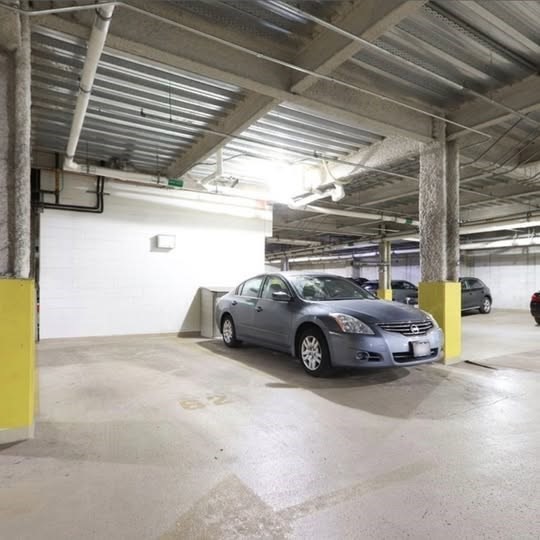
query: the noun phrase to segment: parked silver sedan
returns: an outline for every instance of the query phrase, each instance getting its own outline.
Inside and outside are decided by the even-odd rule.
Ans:
[[[350,280],[334,275],[319,273],[285,272],[260,275],[247,280],[219,300],[216,309],[216,316],[225,344],[234,348],[244,341],[286,352],[299,358],[308,373],[315,376],[326,375],[334,367],[386,367],[407,366],[438,361],[442,356],[443,333],[431,315],[413,307],[377,299]]]

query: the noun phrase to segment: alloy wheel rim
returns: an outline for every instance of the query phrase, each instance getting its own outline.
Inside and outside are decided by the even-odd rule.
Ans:
[[[223,326],[223,336],[226,342],[230,342],[232,340],[233,334],[232,325],[231,321],[227,319],[224,323]]]
[[[484,301],[484,310],[489,311],[490,307],[490,303],[489,299],[486,298]]]
[[[317,338],[313,336],[308,336],[302,341],[301,350],[301,355],[302,361],[306,368],[312,371],[316,370],[320,366],[322,359],[322,352],[320,344]]]

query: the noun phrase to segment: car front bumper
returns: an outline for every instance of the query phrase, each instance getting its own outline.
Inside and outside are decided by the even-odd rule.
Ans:
[[[333,367],[349,367],[366,368],[389,367],[411,366],[438,361],[442,358],[442,351],[444,343],[443,331],[439,328],[434,328],[426,334],[412,337],[392,332],[380,332],[380,335],[365,335],[331,332],[327,335]],[[430,356],[414,357],[412,350],[412,344],[415,341],[429,342]]]

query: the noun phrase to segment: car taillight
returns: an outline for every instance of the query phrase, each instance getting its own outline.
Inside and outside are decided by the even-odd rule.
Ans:
[[[531,302],[536,303],[540,303],[540,292],[539,292],[532,294]]]

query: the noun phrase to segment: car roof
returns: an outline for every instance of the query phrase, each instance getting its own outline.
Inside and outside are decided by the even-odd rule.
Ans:
[[[277,272],[269,272],[268,275],[281,275],[285,277],[285,278],[305,275],[306,276],[328,276],[341,278],[348,279],[344,276],[335,274],[322,271],[279,271]]]

